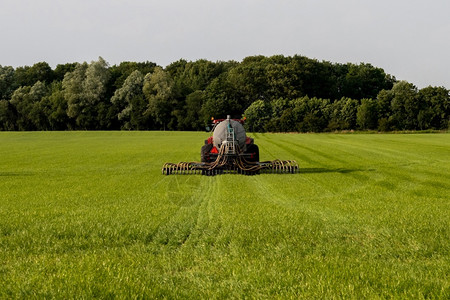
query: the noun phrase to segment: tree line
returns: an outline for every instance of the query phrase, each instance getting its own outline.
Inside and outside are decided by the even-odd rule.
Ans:
[[[342,130],[407,130],[448,129],[450,122],[450,93],[446,88],[429,86],[420,90],[411,83],[397,80],[382,69],[365,63],[358,64],[342,64],[320,61],[297,55],[287,56],[278,55],[269,57],[253,56],[245,58],[242,62],[197,60],[193,62],[181,59],[163,68],[152,62],[125,62],[111,66],[102,58],[92,62],[59,64],[53,70],[45,61],[22,67],[0,66],[0,130],[202,130],[210,123],[211,117],[222,118],[228,115],[247,118],[246,126],[249,130],[257,132],[316,132]]]

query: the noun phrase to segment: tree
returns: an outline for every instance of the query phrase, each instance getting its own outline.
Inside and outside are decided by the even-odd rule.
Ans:
[[[354,99],[348,98],[342,98],[346,100],[344,100],[344,104],[342,108],[341,114],[341,118],[346,126],[341,129],[356,129],[357,109],[359,105],[359,101]]]
[[[109,91],[112,96],[116,90],[122,87],[125,81],[134,71],[138,71],[142,74],[152,73],[155,67],[157,67],[155,63],[150,62],[122,62],[118,65],[115,65],[109,68],[109,71],[111,75],[111,83],[109,87]]]
[[[6,130],[4,131],[15,130],[16,128],[16,117],[13,105],[7,100],[0,100],[0,130]]]
[[[394,127],[402,130],[409,129],[409,130],[418,128],[418,120],[419,104],[417,92],[417,88],[412,84],[405,81],[401,81],[396,83],[393,87],[391,91],[393,96],[391,103],[391,107],[392,115],[391,120]]]
[[[292,70],[292,75],[296,77],[298,87],[297,87],[299,95],[320,98],[333,99],[337,98],[337,85],[334,68],[335,68],[330,62],[319,62],[318,60],[296,55],[293,58],[293,62],[295,66]]]
[[[449,91],[443,87],[433,87],[429,86],[420,90],[418,93],[419,102],[421,106],[418,116],[419,129],[426,129],[430,128],[437,129],[444,129],[448,128],[448,124],[450,115],[450,96]]]
[[[44,97],[41,103],[44,110],[45,115],[47,116],[51,131],[52,130],[64,130],[70,128],[74,126],[74,124],[69,124],[70,120],[67,114],[68,105],[66,100],[64,96],[64,92],[62,86],[62,82],[54,81],[50,87],[50,91],[48,96]]]
[[[46,129],[46,119],[40,106],[40,102],[47,93],[47,89],[44,83],[38,81],[31,87],[29,86],[21,87],[14,91],[12,97],[11,102],[15,107],[17,111],[18,115],[17,120],[17,126],[19,130],[39,130]]]
[[[289,132],[296,131],[295,114],[294,116],[293,109],[290,107],[283,111],[283,112],[279,120],[278,127],[280,132]]]
[[[46,117],[45,111],[43,106],[44,100],[48,93],[47,85],[38,81],[32,87],[29,95],[32,101],[33,101],[33,105],[31,110],[29,116],[34,125],[35,129],[40,130],[46,130],[50,129],[47,116]]]
[[[101,123],[107,123],[106,117],[107,109],[101,109],[110,101],[106,101],[107,82],[109,78],[108,65],[104,59],[100,57],[98,61],[94,61],[89,64],[85,63],[81,64],[77,64],[73,72],[67,73],[64,78],[63,83],[64,96],[67,101],[68,105],[67,113],[69,117],[74,119],[77,126],[83,129],[97,129],[102,128]]]
[[[147,124],[146,120],[149,119],[145,116],[146,104],[143,92],[143,87],[144,77],[140,71],[136,70],[129,75],[123,84],[121,88],[116,90],[113,97],[112,96],[111,101],[118,109],[118,114],[117,116],[118,120],[122,121],[122,129],[144,129]]]
[[[165,68],[165,72],[169,75],[173,82],[172,89],[172,101],[173,103],[171,115],[171,119],[168,127],[172,129],[183,130],[200,129],[203,123],[200,119],[199,113],[202,107],[196,107],[198,104],[202,105],[206,95],[204,91],[209,84],[222,73],[224,72],[226,64],[220,62],[215,63],[205,60],[199,60],[192,63],[182,59],[171,64]],[[196,112],[191,110],[195,108]]]
[[[15,70],[15,87],[26,86],[32,86],[39,81],[43,83],[50,84],[54,79],[54,75],[53,71],[47,62],[39,62],[30,67],[29,66],[19,67]]]
[[[378,120],[377,104],[376,100],[370,99],[363,99],[361,100],[361,104],[357,109],[357,113],[356,117],[357,125],[362,129],[376,129]]]
[[[280,122],[281,127],[282,131],[286,132],[297,131],[304,131],[300,127],[303,122],[305,117],[311,110],[311,99],[307,96],[299,98],[289,101],[289,108],[284,110],[281,117]]]
[[[376,103],[377,101],[378,123],[378,130],[381,131],[387,131],[391,130],[391,126],[390,121],[392,118],[391,103],[394,97],[394,94],[392,90],[382,90],[378,93]]]
[[[20,87],[14,91],[10,103],[13,105],[17,112],[18,116],[16,121],[18,130],[32,130],[33,126],[32,122],[29,117],[34,102],[30,99],[29,95],[31,87],[26,86],[24,87]]]
[[[253,132],[266,132],[266,126],[269,121],[272,114],[270,103],[266,102],[262,100],[258,100],[254,102],[245,110],[244,115],[246,118],[246,122],[245,124],[246,128]]]
[[[352,99],[344,97],[339,100],[334,102],[329,105],[328,110],[330,117],[330,121],[328,124],[328,130],[341,130],[354,129],[356,126],[356,118],[357,108],[359,104],[357,100]],[[325,107],[325,112],[327,109]]]
[[[386,74],[383,69],[374,67],[370,64],[365,64],[361,63],[360,65],[348,64],[348,71],[345,76],[343,89],[344,96],[355,99],[370,98],[375,98],[381,90],[385,89],[387,90],[392,88],[395,78],[392,77]]]
[[[145,76],[144,81],[143,91],[148,103],[146,113],[154,119],[157,124],[161,125],[164,130],[166,129],[166,125],[170,122],[172,109],[174,104],[173,97],[173,81],[169,74],[164,71],[161,67],[156,67],[153,73],[149,73]]]
[[[228,115],[233,117],[237,117],[242,115],[241,111],[241,107],[239,103],[234,99],[229,99],[225,97],[217,99],[211,98],[206,100],[202,107],[201,114],[204,125],[207,125],[212,117],[217,119],[224,118]]]
[[[185,60],[180,60],[171,64],[166,68],[166,72],[168,72],[180,91],[181,96],[185,96],[197,90],[204,90],[211,82],[214,79],[224,72],[226,66],[222,63],[214,63],[203,59],[192,62],[188,62]]]
[[[55,69],[54,72],[54,80],[57,81],[61,81],[63,80],[66,73],[73,72],[77,65],[77,63],[68,63],[64,64],[58,64]]]
[[[265,130],[271,132],[275,132],[286,131],[281,128],[281,119],[283,115],[284,112],[288,109],[289,109],[289,102],[287,99],[280,98],[273,100],[270,103],[272,114],[270,120],[267,122]]]
[[[267,84],[268,90],[266,91],[267,99],[274,99],[281,98],[294,99],[303,95],[303,92],[299,90],[297,73],[295,71],[294,64],[292,64],[292,58],[279,55],[275,55],[277,56],[272,56],[265,59],[266,62],[264,66],[267,79]]]
[[[329,122],[329,117],[327,114],[327,108],[330,104],[330,101],[327,99],[313,98],[304,97],[300,102],[300,106],[295,108],[294,109],[294,114],[298,111],[296,119],[297,119],[297,125],[296,130],[303,132],[320,132],[324,130]]]
[[[9,100],[14,90],[14,70],[12,67],[8,66],[2,67],[0,64],[0,100]]]
[[[378,94],[376,100],[377,98],[377,109],[379,117],[380,118],[386,118],[386,119],[390,117],[392,113],[391,110],[391,103],[394,97],[394,93],[390,90],[381,90]]]
[[[204,129],[204,125],[202,121],[201,112],[202,107],[205,100],[205,94],[202,90],[198,90],[193,92],[186,97],[186,103],[184,111],[184,116],[183,123],[184,129],[193,130],[200,130]]]
[[[64,97],[68,105],[67,110],[67,114],[70,118],[74,119],[76,123],[80,124],[80,120],[77,119],[82,113],[85,105],[83,84],[86,74],[86,69],[88,68],[88,64],[85,61],[82,65],[78,63],[73,71],[66,74],[62,83],[63,93],[64,91]]]
[[[269,98],[267,93],[269,89],[269,85],[267,80],[266,67],[268,63],[264,56],[256,56],[254,57],[248,57],[244,59],[242,63],[231,69],[227,72],[226,81],[226,92],[229,98],[241,103],[243,109],[246,109],[254,101],[258,99],[269,100]]]
[[[100,57],[98,61],[92,62],[91,63],[86,70],[85,77],[83,84],[83,90],[85,99],[89,104],[94,105],[101,101],[103,96],[106,91],[106,85],[110,75],[107,69],[108,65],[104,59]]]

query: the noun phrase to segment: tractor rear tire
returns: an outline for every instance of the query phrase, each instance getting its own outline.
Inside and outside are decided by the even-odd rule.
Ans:
[[[201,152],[201,162],[203,162],[204,163],[209,162],[209,154],[212,149],[213,145],[211,144],[207,144],[203,146],[202,145]]]
[[[252,154],[253,152],[253,158],[249,159],[249,161],[254,162],[259,162],[259,149],[257,145],[255,144],[249,144],[248,146],[247,144],[247,149],[246,153]]]

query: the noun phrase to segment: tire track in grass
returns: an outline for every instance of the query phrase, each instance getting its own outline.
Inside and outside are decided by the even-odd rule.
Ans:
[[[194,247],[203,247],[209,245],[214,245],[221,227],[221,223],[218,219],[213,217],[218,213],[217,202],[219,191],[219,181],[222,178],[215,176],[217,177],[205,177],[201,179],[208,182],[207,188],[198,190],[198,197],[201,198],[200,203],[198,207],[196,221],[189,238],[185,244]]]
[[[209,245],[213,245],[221,228],[221,223],[214,220],[214,216],[217,212],[216,206],[219,192],[218,177],[210,177],[194,175],[190,176],[180,175],[173,175],[176,185],[172,184],[167,185],[171,188],[177,187],[171,194],[171,196],[188,198],[189,205],[182,206],[178,204],[178,209],[167,219],[161,222],[161,226],[159,227],[152,240],[155,244],[174,249],[181,249],[187,247],[193,247]],[[201,182],[195,185],[195,189],[186,197],[186,183],[190,181],[189,177]]]
[[[189,189],[195,185],[186,184],[191,180],[189,176],[179,175],[171,175],[171,180],[166,183],[169,190],[165,198],[177,206],[177,210],[168,218],[162,221],[150,240],[157,245],[177,249],[184,245],[190,238],[197,225],[201,208],[207,200],[205,191],[209,191],[213,186],[210,178],[196,177],[200,180],[200,184],[197,184],[194,190]]]

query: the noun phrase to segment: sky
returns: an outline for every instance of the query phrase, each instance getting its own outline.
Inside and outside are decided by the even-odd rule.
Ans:
[[[152,61],[163,67],[180,59],[190,60],[207,59],[213,61],[241,60],[247,56],[260,55],[299,55],[335,63],[368,63],[381,68],[399,80],[406,80],[421,88],[431,85],[450,88],[450,0],[217,0],[4,0],[0,0],[0,65],[17,67],[45,61],[53,67],[59,64],[97,60],[100,55],[111,65],[118,64],[123,61]]]

